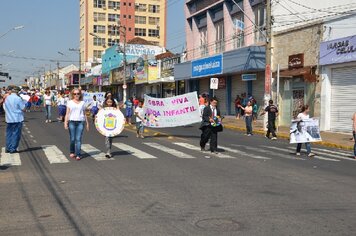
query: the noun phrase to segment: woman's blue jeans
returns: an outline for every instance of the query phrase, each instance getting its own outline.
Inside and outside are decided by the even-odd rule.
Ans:
[[[252,119],[253,119],[252,115],[250,116],[245,116],[246,127],[247,133],[248,134],[252,134]]]
[[[46,105],[45,108],[46,116],[46,120],[50,120],[51,118],[51,105]]]
[[[69,121],[69,125],[70,141],[70,151],[71,155],[73,152],[76,156],[80,157],[81,155],[81,146],[82,138],[84,127],[84,121]]]

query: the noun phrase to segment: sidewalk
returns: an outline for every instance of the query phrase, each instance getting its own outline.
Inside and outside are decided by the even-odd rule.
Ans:
[[[345,134],[329,132],[321,132],[322,142],[318,142],[319,145],[336,148],[340,148],[349,150],[353,150],[354,142],[349,139],[352,138],[352,134]],[[236,119],[235,116],[225,116],[223,123],[225,128],[235,130],[242,131],[246,131],[245,121],[242,119]],[[253,133],[258,134],[264,135],[267,133],[263,129],[263,120],[259,120],[253,123]],[[277,133],[277,137],[281,139],[289,139],[289,127],[280,126]]]

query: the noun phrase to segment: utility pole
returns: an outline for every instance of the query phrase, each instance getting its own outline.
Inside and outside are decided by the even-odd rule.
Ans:
[[[126,55],[126,43],[127,45],[126,38],[126,26],[121,25],[119,20],[118,25],[120,33],[120,38],[121,40],[121,35],[123,35],[123,47],[122,51],[123,55],[123,70],[124,74],[123,79],[123,103],[125,103],[127,98],[127,92],[126,75],[126,66],[127,62]],[[123,29],[123,31],[120,30]]]
[[[266,0],[266,56],[265,63],[266,61],[265,70],[265,86],[264,103],[265,107],[268,106],[268,102],[271,98],[271,80],[272,74],[271,70],[272,62],[272,21],[271,4],[271,0]],[[263,126],[264,130],[266,129],[267,117],[266,115],[264,118]]]
[[[59,81],[59,61],[57,61],[57,81]]]

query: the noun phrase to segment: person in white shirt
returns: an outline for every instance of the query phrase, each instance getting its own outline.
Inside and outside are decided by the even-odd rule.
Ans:
[[[297,120],[302,121],[310,118],[309,115],[309,107],[308,105],[304,105],[302,108],[301,113],[298,114],[297,119]],[[305,142],[305,144],[307,151],[308,157],[312,157],[316,155],[315,154],[311,152],[311,146],[310,142]],[[300,156],[301,146],[302,148],[302,143],[298,143],[297,146],[296,151],[296,155],[299,156]]]
[[[46,121],[46,123],[51,122],[51,115],[52,99],[53,99],[50,91],[48,90],[47,89],[43,97],[44,101],[43,105],[45,109]]]
[[[143,101],[139,101],[138,105],[135,110],[136,122],[136,126],[137,138],[144,138],[144,123],[143,125],[144,120],[144,116],[145,116],[143,108]]]
[[[62,92],[60,92],[58,97],[57,100],[58,111],[59,117],[57,118],[59,122],[65,121],[64,120],[64,119],[66,112],[66,107],[67,101],[64,97],[64,93]]]
[[[85,123],[87,131],[89,131],[89,124],[87,116],[85,114],[86,108],[81,91],[80,89],[74,88],[71,93],[72,100],[67,103],[67,107],[64,125],[64,129],[69,129],[70,139],[70,157],[77,160],[81,160],[81,145],[83,132]]]

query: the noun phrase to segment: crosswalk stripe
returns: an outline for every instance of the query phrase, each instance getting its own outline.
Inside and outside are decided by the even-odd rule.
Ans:
[[[222,148],[223,148],[223,149],[233,153],[238,154],[243,156],[247,156],[254,159],[257,159],[270,160],[271,158],[261,156],[247,153],[243,151],[235,149],[229,148],[230,147],[218,146]]]
[[[274,149],[279,151],[286,152],[290,153],[291,152],[287,150],[295,151],[295,148],[290,147],[284,148],[279,148],[275,147],[263,146],[266,148]],[[317,155],[312,158],[317,159],[328,161],[332,161],[337,162],[341,160],[330,158],[323,157],[321,156],[317,156],[320,154],[316,153]]]
[[[47,158],[51,164],[58,163],[68,163],[69,161],[65,156],[61,150],[59,150],[57,146],[53,145],[45,145],[41,146]]]
[[[313,149],[313,150],[317,150],[317,151],[326,153],[331,154],[339,155],[347,157],[352,157],[352,153],[351,152],[349,153],[334,151],[326,149],[314,148]],[[350,158],[349,158],[345,158],[347,159],[354,160]]]
[[[5,153],[5,147],[3,147],[1,151],[0,164],[0,166],[17,166],[21,165],[21,161],[19,153],[15,153],[11,154],[9,153]]]
[[[156,159],[156,157],[149,154],[140,150],[125,144],[121,143],[113,143],[113,147],[114,146],[118,148],[135,156],[140,159]]]
[[[111,158],[109,159],[105,157],[105,153],[104,153],[96,148],[89,144],[82,144],[81,148],[82,148],[83,151],[92,157],[96,160],[99,161],[112,160],[115,158]]]
[[[320,159],[326,159],[324,158],[328,159],[337,158],[337,160],[337,161],[341,161],[339,160],[338,159],[340,159],[354,161],[353,159],[342,156],[338,156],[334,154],[331,154],[318,151],[315,151],[315,148],[312,148],[312,152],[316,154],[318,156],[314,156],[313,158]],[[294,150],[293,148],[289,148],[287,149]],[[322,156],[327,156],[325,157]]]
[[[192,150],[201,152],[200,147],[192,145],[188,143],[181,143],[177,142],[173,144]],[[225,158],[229,159],[232,158],[230,159],[236,158],[229,155],[221,153],[217,154],[212,153],[210,154],[219,158]]]
[[[167,147],[157,143],[153,143],[147,142],[148,143],[144,143],[144,144],[149,146],[150,147],[160,150],[164,152],[166,152],[176,157],[181,158],[195,158],[195,157],[180,151],[170,148]]]
[[[242,145],[231,144],[234,146],[241,147],[241,148],[245,148],[247,150],[261,152],[275,157],[286,158],[284,159],[299,160],[303,161],[305,160],[301,158],[297,158],[290,156],[281,154],[266,150],[267,149],[261,149],[254,147],[254,148]]]

